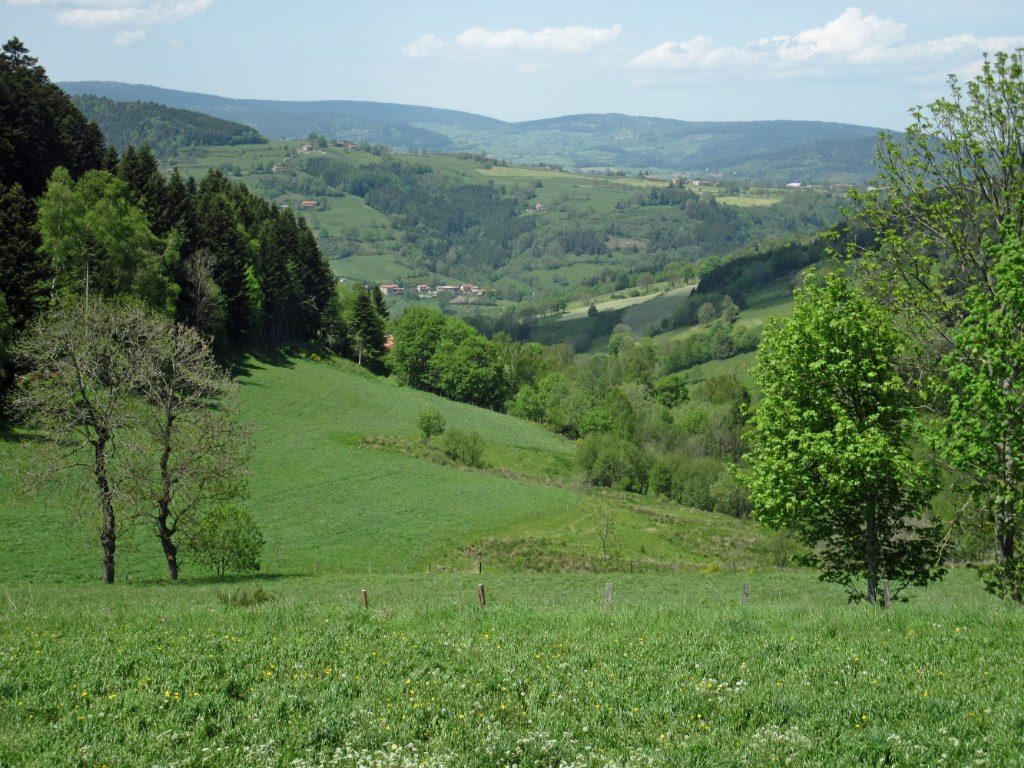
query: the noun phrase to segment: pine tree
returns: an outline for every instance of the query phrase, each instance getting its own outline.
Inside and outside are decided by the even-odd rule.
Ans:
[[[365,290],[359,290],[355,298],[350,327],[354,349],[357,356],[357,363],[363,366],[364,360],[369,368],[377,368],[384,354],[385,334],[383,320],[377,311],[370,293]]]

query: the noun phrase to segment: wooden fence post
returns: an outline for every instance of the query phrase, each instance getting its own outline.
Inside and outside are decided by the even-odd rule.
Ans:
[[[605,587],[604,598],[604,606],[606,610],[610,610],[612,603],[612,583],[608,582]]]
[[[480,574],[482,573],[482,559],[478,559],[477,564],[477,573]]]
[[[478,586],[477,595],[479,604],[482,608],[486,606],[486,598],[484,584],[480,583]]]
[[[891,607],[891,596],[889,582],[887,578],[883,582],[883,587],[884,605],[887,610]]]
[[[743,604],[747,604],[749,600],[749,582],[743,582],[742,600]]]
[[[366,589],[361,589],[361,602],[364,609],[368,608],[368,593]]]

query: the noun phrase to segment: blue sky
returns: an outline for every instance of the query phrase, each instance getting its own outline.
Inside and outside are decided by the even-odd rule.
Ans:
[[[693,120],[818,119],[900,128],[907,123],[907,109],[946,93],[946,74],[973,75],[984,51],[1024,46],[1024,15],[1019,0],[978,0],[968,3],[939,0],[898,0],[881,3],[788,2],[590,1],[445,2],[214,0],[0,0],[0,34],[20,36],[56,80],[119,80],[230,96],[281,99],[363,99],[455,108],[515,121],[582,112],[620,112]]]

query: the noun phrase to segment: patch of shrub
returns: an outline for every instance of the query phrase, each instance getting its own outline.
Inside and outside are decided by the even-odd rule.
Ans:
[[[472,467],[480,468],[484,466],[483,456],[486,444],[478,431],[466,432],[454,429],[450,429],[443,434],[441,450],[450,460]]]
[[[578,460],[588,482],[594,485],[612,488],[618,490],[646,493],[650,460],[643,450],[630,442],[613,434],[597,433],[588,436],[581,441],[578,454]]]

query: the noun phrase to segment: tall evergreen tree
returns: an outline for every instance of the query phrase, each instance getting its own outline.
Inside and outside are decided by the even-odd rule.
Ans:
[[[105,149],[102,133],[96,124],[87,120],[59,87],[49,81],[45,71],[18,38],[14,37],[5,43],[0,54],[0,185],[20,184],[29,197],[33,198],[43,193],[47,181],[54,168],[64,165],[75,178],[88,170],[100,167]]]
[[[375,306],[370,293],[364,289],[359,289],[355,297],[350,325],[352,341],[358,364],[374,369],[379,368],[384,354],[385,334],[384,323]]]

